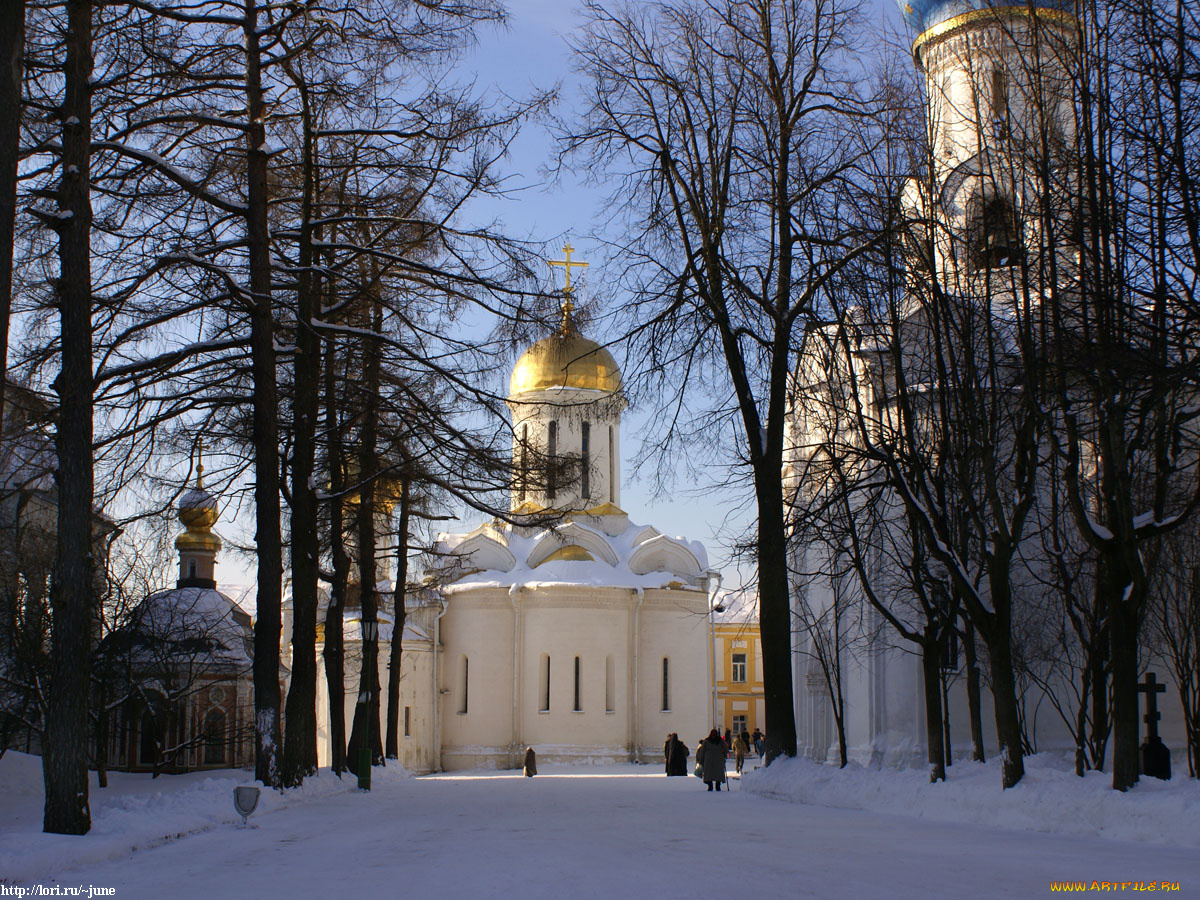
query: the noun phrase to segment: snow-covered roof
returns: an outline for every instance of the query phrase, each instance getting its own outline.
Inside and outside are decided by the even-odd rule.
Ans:
[[[652,527],[630,523],[625,517],[576,515],[549,526],[516,526],[506,523],[487,523],[468,533],[440,534],[436,554],[427,564],[447,593],[469,588],[496,586],[580,585],[629,588],[658,588],[670,586],[702,589],[710,572],[706,550],[700,542],[665,536]]]
[[[129,622],[107,639],[109,652],[114,655],[129,652],[137,662],[145,664],[183,662],[241,669],[250,665],[252,657],[252,630],[250,616],[228,597],[215,589],[203,587],[183,587],[161,591],[150,596],[132,612]]]

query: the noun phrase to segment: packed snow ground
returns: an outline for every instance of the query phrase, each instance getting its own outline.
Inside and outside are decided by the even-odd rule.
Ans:
[[[547,767],[533,780],[514,772],[475,772],[413,778],[395,767],[375,773],[374,791],[365,795],[327,773],[284,795],[267,792],[247,829],[231,805],[232,788],[247,778],[242,772],[159,777],[114,774],[109,789],[92,791],[93,832],[85,837],[41,835],[41,761],[10,752],[0,762],[0,885],[30,889],[36,885],[111,888],[122,898],[394,896],[461,898],[578,896],[612,898],[731,896],[842,898],[1023,898],[1049,895],[1053,882],[1146,883],[1179,883],[1179,896],[1200,896],[1200,784],[1178,778],[1170,784],[1147,783],[1122,796],[1105,789],[1101,776],[1079,780],[1037,757],[1021,787],[1001,793],[997,767],[955,764],[946,785],[928,786],[921,772],[838,770],[796,760],[750,773],[731,791],[710,795],[696,778],[666,778],[656,766]]]

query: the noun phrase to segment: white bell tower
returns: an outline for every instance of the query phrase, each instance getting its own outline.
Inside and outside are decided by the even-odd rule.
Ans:
[[[511,508],[514,512],[579,511],[604,514],[620,512],[620,419],[626,403],[621,390],[621,375],[611,354],[601,345],[580,335],[572,320],[573,294],[570,277],[571,268],[588,265],[571,259],[572,246],[563,247],[565,260],[549,262],[566,270],[561,326],[555,333],[533,344],[519,359],[511,375],[508,403],[513,419],[513,447]]]
[[[1053,211],[1054,220],[1070,228],[1069,189],[1047,191],[1044,176],[1047,164],[1054,171],[1073,142],[1074,129],[1072,72],[1079,25],[1066,0],[1036,0],[1029,4],[1008,5],[981,0],[899,0],[903,15],[916,34],[912,50],[916,65],[925,75],[928,138],[932,157],[924,178],[911,181],[904,199],[912,221],[923,222],[920,237],[923,275],[931,274],[951,293],[978,293],[977,277],[1003,275],[1023,263],[1031,249],[1045,245],[1040,236],[1045,202],[1060,202],[1064,209]]]

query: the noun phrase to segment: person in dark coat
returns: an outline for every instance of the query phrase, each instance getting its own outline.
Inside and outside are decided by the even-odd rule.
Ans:
[[[720,791],[722,785],[726,780],[725,748],[720,734],[714,727],[698,749],[697,754],[697,762],[702,768],[702,777],[709,791]]]
[[[752,735],[753,746],[756,754],[761,758],[763,754],[763,735],[759,728],[756,727]]]
[[[524,759],[524,765],[523,772],[526,777],[532,777],[537,774],[536,765],[536,753],[530,745],[527,749]]]
[[[677,733],[672,733],[669,738],[666,751],[667,776],[687,776],[687,762],[690,756],[689,750],[678,737]]]

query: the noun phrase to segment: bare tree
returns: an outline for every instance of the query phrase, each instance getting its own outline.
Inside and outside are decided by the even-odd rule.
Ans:
[[[0,417],[4,412],[7,381],[9,331],[12,306],[12,283],[17,203],[17,182],[20,152],[21,95],[24,70],[25,0],[15,0],[0,6],[0,249],[0,300]]]
[[[845,722],[845,699],[843,674],[856,643],[860,626],[858,610],[846,583],[852,576],[844,567],[826,571],[791,573],[798,583],[794,604],[796,628],[806,639],[799,654],[814,663],[824,681],[837,732],[840,768],[848,764]],[[817,604],[806,589],[807,583],[817,579],[828,580],[832,586],[832,598],[829,604]],[[833,554],[827,561],[836,566],[838,554]]]
[[[1112,693],[1113,788],[1125,791],[1139,776],[1138,670],[1141,627],[1149,601],[1150,576],[1143,547],[1188,520],[1200,500],[1200,485],[1196,480],[1195,400],[1198,366],[1196,274],[1200,269],[1200,208],[1195,186],[1200,175],[1200,149],[1194,136],[1200,101],[1197,77],[1200,40],[1195,11],[1185,4],[1089,3],[1082,8],[1083,38],[1074,71],[1077,96],[1075,139],[1066,158],[1078,205],[1065,231],[1079,241],[1078,271],[1055,279],[1054,353],[1061,362],[1056,383],[1062,427],[1054,431],[1063,458],[1065,491],[1080,535],[1095,555],[1097,603],[1106,616]],[[1056,185],[1046,182],[1042,196],[1049,196]]]
[[[787,387],[802,327],[813,315],[828,279],[861,249],[857,235],[841,230],[830,212],[839,194],[853,190],[848,179],[860,148],[843,124],[868,110],[852,86],[855,5],[794,0],[715,0],[711,2],[589,3],[576,52],[590,86],[582,121],[562,124],[563,153],[583,159],[593,172],[616,175],[620,181],[614,207],[626,213],[629,237],[614,249],[628,266],[631,357],[645,359],[648,376],[674,388],[660,419],[668,433],[661,445],[676,448],[682,431],[679,411],[700,398],[686,389],[712,377],[715,433],[737,422],[739,464],[753,485],[757,522],[755,543],[764,667],[767,759],[796,753],[791,677],[791,625],[782,476]]]
[[[59,252],[58,301],[60,312],[61,370],[54,385],[59,397],[56,439],[57,463],[57,550],[52,589],[52,672],[43,757],[45,784],[44,831],[81,835],[90,831],[87,773],[89,666],[94,608],[92,560],[93,471],[92,466],[93,409],[91,235],[92,214],[90,192],[92,121],[92,3],[87,0],[69,0],[66,6],[66,57],[63,72],[64,94],[61,108],[62,138],[57,209],[41,211],[40,218],[57,233]]]

